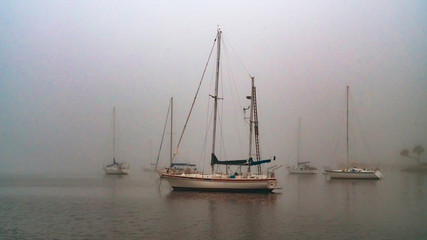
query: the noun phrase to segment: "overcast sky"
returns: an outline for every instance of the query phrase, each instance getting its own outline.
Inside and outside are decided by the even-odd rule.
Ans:
[[[298,117],[302,118],[301,141],[301,158],[318,166],[333,165],[345,159],[342,154],[345,128],[345,88],[349,84],[351,93],[350,111],[358,114],[351,122],[360,126],[351,132],[362,140],[352,140],[355,145],[368,146],[369,150],[352,150],[358,161],[383,164],[405,161],[398,155],[403,148],[412,148],[417,144],[427,147],[427,4],[423,1],[70,1],[0,1],[0,173],[45,173],[102,174],[101,166],[111,160],[112,108],[117,106],[118,136],[118,159],[130,163],[132,171],[137,172],[156,157],[170,97],[174,96],[174,141],[177,141],[207,59],[218,25],[247,69],[256,79],[260,119],[261,151],[265,157],[277,155],[278,161],[295,164],[297,153]],[[183,145],[182,153],[187,160],[199,164],[200,149],[197,143],[204,142],[195,135],[200,117],[196,116],[189,126],[188,140]],[[242,90],[242,103],[249,86],[239,80],[237,88]],[[357,154],[369,152],[372,158],[367,160]],[[207,100],[209,92],[203,92],[201,99]],[[230,131],[224,128],[225,136]],[[235,158],[232,148],[230,155]]]

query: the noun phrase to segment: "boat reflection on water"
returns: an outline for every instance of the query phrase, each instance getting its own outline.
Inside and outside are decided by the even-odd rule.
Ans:
[[[377,185],[377,181],[360,181],[360,179],[342,179],[330,178],[327,176],[325,176],[326,182],[329,183],[333,183],[342,186],[373,186]]]
[[[279,206],[277,200],[280,194],[275,194],[215,192],[181,191],[170,191],[166,197],[166,206],[168,214],[173,217],[165,223],[165,231],[173,232],[176,239],[206,239],[206,235],[211,237],[207,239],[265,239],[265,233],[271,230],[271,225],[265,223],[277,221],[276,215]],[[189,227],[198,229],[194,232],[188,232]]]
[[[168,199],[175,200],[179,200],[183,199],[188,200],[205,200],[223,202],[249,203],[275,204],[277,201],[278,194],[276,193],[273,194],[269,193],[250,193],[216,192],[211,192],[179,191],[170,191],[166,197]]]

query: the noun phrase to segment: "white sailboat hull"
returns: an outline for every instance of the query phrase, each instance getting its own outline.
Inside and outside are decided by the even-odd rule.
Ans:
[[[380,171],[363,171],[357,172],[338,170],[325,170],[325,173],[332,179],[365,179],[378,180],[382,178],[383,177]]]
[[[108,167],[104,166],[104,170],[105,174],[110,175],[125,175],[129,174],[129,169],[127,168],[121,168],[116,166],[112,166]]]
[[[288,172],[291,174],[316,174],[317,172],[317,168],[307,165],[298,165],[300,166],[287,167]]]
[[[244,192],[271,192],[277,188],[277,178],[268,178],[264,175],[255,175],[250,178],[239,177],[233,178],[226,175],[215,175],[189,174],[176,175],[168,174],[162,174],[161,177],[167,180],[170,185],[174,190],[201,191],[213,191]]]
[[[288,172],[291,174],[316,174],[317,172],[317,170],[307,170],[307,169],[305,170],[292,168],[288,168]]]

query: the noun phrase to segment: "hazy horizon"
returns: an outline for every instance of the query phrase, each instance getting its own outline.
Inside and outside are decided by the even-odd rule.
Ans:
[[[402,149],[411,149],[416,145],[427,147],[427,4],[423,1],[187,1],[183,2],[161,1],[2,1],[0,5],[0,155],[1,173],[18,173],[41,174],[45,173],[102,174],[101,166],[111,160],[112,108],[117,106],[118,136],[118,159],[131,163],[131,172],[138,172],[156,158],[170,97],[174,97],[174,142],[177,142],[208,56],[218,25],[256,81],[259,107],[262,154],[266,157],[275,155],[281,163],[296,164],[297,152],[298,118],[302,118],[301,141],[301,158],[311,161],[315,166],[335,165],[345,158],[332,159],[335,148],[342,149],[342,140],[337,146],[337,135],[343,125],[346,86],[350,86],[351,104],[358,117],[354,120],[361,128],[351,134],[362,135],[360,145],[368,145],[372,160],[356,159],[373,165],[402,164],[412,163],[399,155]],[[190,162],[198,163],[200,149],[192,149],[191,144],[203,139],[191,138],[198,130],[191,121],[187,143],[182,151]],[[238,85],[244,95],[249,85]],[[163,163],[168,161],[167,151],[162,158]],[[168,150],[167,141],[163,150]],[[357,154],[366,153],[358,149]]]

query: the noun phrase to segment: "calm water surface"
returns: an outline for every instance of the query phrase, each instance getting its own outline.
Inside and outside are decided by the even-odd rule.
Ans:
[[[263,194],[183,192],[170,191],[168,183],[164,181],[160,182],[155,173],[135,170],[128,176],[105,176],[101,173],[97,176],[83,177],[0,176],[0,239],[7,239],[377,239],[427,239],[427,174],[407,173],[396,170],[382,170],[385,178],[379,181],[359,180],[329,180],[320,174],[310,176],[290,175],[280,168],[279,181],[283,188],[272,194]]]

